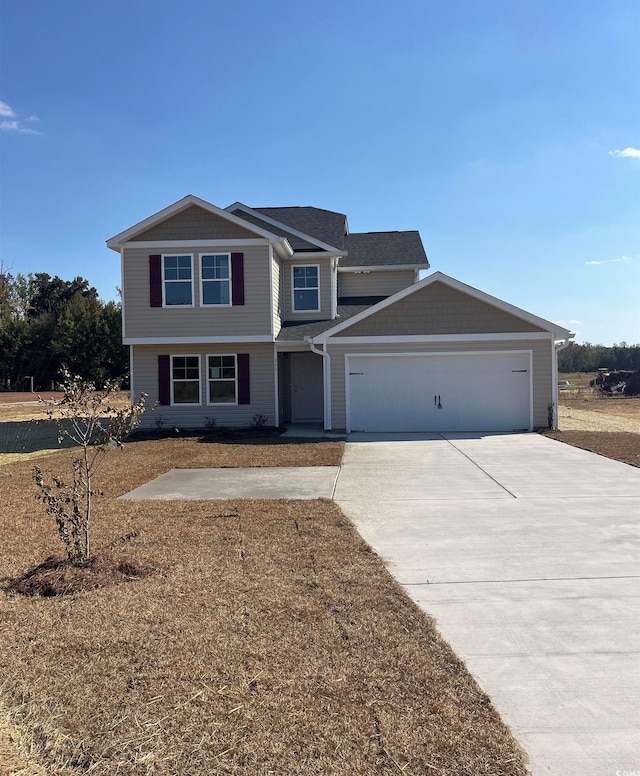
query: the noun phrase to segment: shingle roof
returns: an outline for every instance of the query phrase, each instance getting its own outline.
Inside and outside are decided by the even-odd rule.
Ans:
[[[338,299],[337,318],[332,320],[302,322],[290,321],[283,322],[283,326],[278,335],[276,340],[302,340],[306,337],[313,337],[333,327],[386,298],[385,296],[376,296],[374,297],[346,297]]]
[[[343,214],[314,207],[265,207],[267,208],[252,208],[271,218],[330,245],[340,249],[344,248],[344,243],[346,228],[346,216]]]
[[[268,223],[253,215],[241,210],[238,210],[233,213],[244,220],[259,226],[273,233],[287,238],[292,248],[296,251],[318,251],[318,246],[290,233],[285,229]],[[289,224],[292,228],[297,229],[294,224]],[[306,234],[313,236],[308,230]]]
[[[340,260],[340,266],[347,267],[383,265],[401,265],[424,264],[426,269],[429,265],[419,232],[415,231],[406,231],[355,233],[346,235],[344,247],[349,254]]]
[[[345,214],[313,207],[267,207],[252,209],[283,224],[337,248],[346,250],[349,255],[342,258],[340,264],[344,267],[403,265],[422,265],[426,270],[429,264],[418,230],[356,233],[347,233],[347,223]],[[317,247],[296,236],[291,235],[284,229],[262,222],[256,217],[241,211],[236,211],[237,215],[270,231],[288,238],[293,249],[298,252],[317,250]]]

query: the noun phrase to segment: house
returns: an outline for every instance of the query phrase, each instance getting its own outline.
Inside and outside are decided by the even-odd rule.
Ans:
[[[292,423],[322,423],[326,429],[353,431],[523,431],[547,426],[550,405],[557,405],[557,349],[568,343],[572,332],[438,272],[419,278],[430,267],[418,231],[352,233],[343,214],[311,207],[253,208],[237,202],[223,209],[190,195],[106,241],[122,257],[123,343],[130,345],[132,392],[145,392],[169,426],[203,427],[208,417],[227,427],[249,425],[256,416],[265,416],[269,425]]]

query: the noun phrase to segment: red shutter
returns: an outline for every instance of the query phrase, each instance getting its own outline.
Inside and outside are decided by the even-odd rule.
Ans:
[[[170,405],[171,401],[170,392],[170,355],[158,355],[158,401],[160,405]]]
[[[237,354],[238,388],[238,404],[250,404],[250,382],[249,359],[249,354]]]
[[[244,292],[244,260],[243,253],[231,253],[232,288],[232,306],[245,305]]]
[[[149,255],[149,276],[150,298],[150,307],[162,307],[162,283],[161,260],[161,255]]]

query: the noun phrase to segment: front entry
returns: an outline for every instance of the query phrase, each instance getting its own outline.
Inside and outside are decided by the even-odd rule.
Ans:
[[[323,358],[311,352],[291,353],[291,421],[298,422],[323,421],[324,392],[323,387]]]

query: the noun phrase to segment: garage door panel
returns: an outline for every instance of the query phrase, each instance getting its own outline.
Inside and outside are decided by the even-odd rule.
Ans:
[[[348,386],[350,414],[350,430],[375,431],[494,431],[526,430],[530,428],[531,397],[530,392],[530,354],[518,353],[352,356],[348,357]]]

